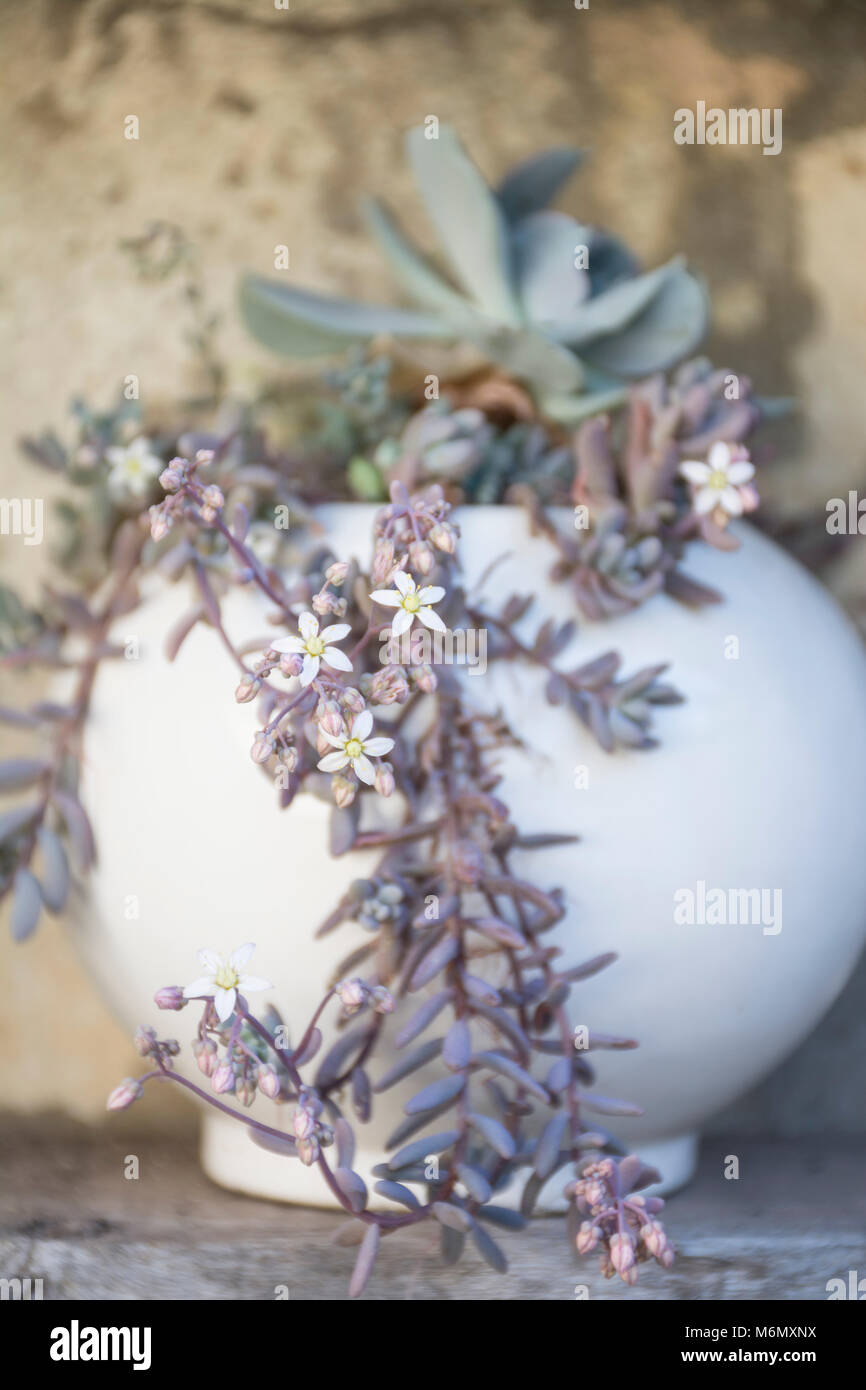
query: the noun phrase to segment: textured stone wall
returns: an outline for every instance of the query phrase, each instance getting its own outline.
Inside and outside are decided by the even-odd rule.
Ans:
[[[0,495],[30,495],[14,441],[22,430],[62,421],[74,393],[106,403],[131,371],[153,401],[184,384],[183,315],[175,287],[142,288],[117,244],[157,217],[179,222],[199,245],[211,297],[227,317],[221,340],[241,389],[266,363],[232,319],[233,291],[239,269],[270,270],[275,243],[288,243],[297,281],[372,297],[391,293],[356,210],[356,194],[386,192],[414,230],[424,231],[400,154],[400,131],[430,113],[452,122],[490,175],[547,143],[576,142],[594,153],[562,206],[617,230],[651,264],[681,249],[709,283],[715,306],[712,356],[754,376],[764,393],[796,395],[802,414],[782,431],[779,458],[766,469],[762,491],[784,515],[822,514],[826,499],[862,482],[866,287],[862,251],[866,204],[866,13],[859,4],[781,0],[672,3],[593,0],[580,12],[567,0],[293,0],[287,13],[262,0],[6,0],[0,11],[5,80],[0,91],[4,217],[0,279],[4,417],[0,440]],[[79,969],[61,929],[50,927],[23,951],[0,945],[14,988],[0,1018],[4,1058],[12,1034],[27,1045],[4,1079],[5,1101],[33,1108],[65,1102],[81,1115],[96,1114],[109,1083],[130,1064],[129,1050]],[[808,1125],[863,1129],[866,977],[859,976],[813,1041],[735,1114],[738,1123],[787,1133]],[[748,148],[678,147],[673,140],[673,112],[702,100],[712,105],[783,108],[783,151],[776,158]],[[865,551],[855,543],[825,577],[854,609],[866,591]],[[19,574],[20,554],[0,544],[0,572]],[[140,119],[140,140],[123,139],[123,121],[131,113]]]

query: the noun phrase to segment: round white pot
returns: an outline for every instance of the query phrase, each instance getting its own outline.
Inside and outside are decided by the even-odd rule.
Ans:
[[[613,647],[623,654],[625,674],[663,660],[687,703],[656,713],[660,749],[604,754],[571,713],[545,703],[542,672],[498,663],[466,681],[476,700],[501,707],[528,747],[504,756],[502,794],[522,831],[576,832],[581,843],[525,855],[517,870],[566,893],[568,915],[551,936],[574,963],[612,949],[620,960],[573,992],[572,1022],[640,1039],[638,1051],[595,1053],[599,1093],[633,1099],[645,1108],[643,1118],[608,1122],[627,1143],[660,1168],[668,1190],[692,1172],[697,1132],[706,1118],[760,1078],[806,1035],[842,988],[865,938],[866,863],[860,843],[866,798],[866,661],[858,636],[824,590],[776,546],[743,524],[739,554],[694,546],[685,568],[726,595],[725,603],[695,613],[660,595],[629,615],[603,625],[583,621],[563,664],[587,660]],[[274,793],[248,760],[256,712],[233,703],[234,667],[213,632],[198,627],[170,665],[161,647],[182,606],[177,588],[166,588],[127,618],[116,635],[137,639],[139,659],[106,664],[98,677],[85,751],[83,796],[93,815],[101,854],[76,935],[111,1005],[130,1029],[151,1020],[186,1043],[194,1029],[193,1011],[156,1017],[153,990],[197,976],[196,950],[257,942],[252,969],[275,982],[272,997],[297,1038],[338,961],[367,936],[353,924],[317,942],[312,933],[353,879],[369,872],[378,857],[369,851],[332,860],[327,849],[327,806],[308,795],[280,814]],[[493,612],[514,591],[538,596],[522,627],[531,634],[543,619],[575,616],[572,595],[547,577],[553,555],[547,540],[530,537],[522,510],[481,507],[460,511],[461,556],[470,585],[506,552],[482,587]],[[210,1176],[232,1188],[292,1201],[330,1204],[317,1172],[252,1145],[242,1127],[207,1111],[202,1156]],[[334,504],[321,512],[336,554],[368,560],[373,507]],[[377,1097],[373,1120],[359,1129],[357,1166],[366,1178],[418,1080]],[[265,633],[265,602],[239,591],[226,604],[227,627],[236,641]],[[252,1112],[271,1123],[289,1123],[291,1107],[276,1108],[259,1097]],[[544,1197],[553,1206],[561,1177]]]

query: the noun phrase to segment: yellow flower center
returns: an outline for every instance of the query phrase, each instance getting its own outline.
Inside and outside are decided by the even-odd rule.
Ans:
[[[348,757],[353,760],[361,756],[363,752],[363,744],[358,738],[350,738],[345,745],[345,752]]]
[[[325,645],[324,641],[321,636],[317,635],[310,638],[306,643],[306,651],[312,657],[320,657],[324,651]]]
[[[713,490],[720,491],[724,490],[728,484],[727,474],[723,470],[716,469],[711,472],[708,480],[708,484]]]
[[[218,970],[215,977],[215,983],[219,988],[227,990],[238,987],[239,977],[236,970],[231,966],[227,964],[222,964]]]
[[[421,606],[421,602],[417,592],[411,592],[402,598],[402,607],[407,611],[411,613],[417,613]]]

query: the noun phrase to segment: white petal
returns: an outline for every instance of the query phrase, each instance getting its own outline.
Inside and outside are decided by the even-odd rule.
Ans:
[[[705,462],[687,460],[680,464],[679,473],[692,483],[698,486],[705,482],[710,475],[711,470]]]
[[[394,573],[394,583],[396,587],[404,597],[409,594],[415,591],[416,586],[414,579],[404,571],[399,570]]]
[[[112,468],[116,468],[124,462],[126,457],[126,450],[121,447],[116,446],[106,449],[105,456]]]
[[[320,657],[311,657],[309,654],[304,656],[300,681],[301,686],[309,686],[318,674],[320,663]]]
[[[272,984],[260,977],[245,974],[240,977],[238,988],[244,991],[254,992],[261,991],[273,988]]]
[[[358,779],[368,785],[373,785],[375,781],[375,770],[369,760],[363,755],[352,760],[352,767]]]
[[[720,504],[729,515],[734,516],[741,516],[743,509],[743,505],[739,494],[735,488],[731,487],[727,487],[721,493],[719,497]]]
[[[369,755],[378,757],[383,756],[394,747],[394,740],[386,737],[377,737],[377,738],[365,740],[364,745],[364,752]]]
[[[729,445],[722,441],[718,441],[712,445],[708,455],[708,464],[712,470],[726,471],[731,463],[731,450]]]
[[[422,604],[426,605],[438,602],[445,596],[445,589],[439,586],[427,586],[420,590],[418,596]]]
[[[432,608],[426,607],[422,607],[418,610],[417,617],[426,627],[443,633],[447,632],[446,625],[437,613]]]
[[[396,614],[392,624],[391,631],[392,637],[399,637],[411,628],[413,621],[414,615],[401,607]]]
[[[347,671],[352,671],[352,664],[344,652],[337,648],[332,646],[324,647],[322,658],[332,669]]]
[[[340,736],[334,736],[320,728],[319,731],[328,742],[335,748],[342,749],[348,738],[348,732],[344,730]]]
[[[747,460],[741,460],[733,462],[727,472],[728,482],[734,485],[739,485],[748,481],[754,476],[755,472],[753,464]]]
[[[373,727],[373,717],[369,710],[365,709],[358,714],[352,723],[351,736],[358,739],[363,742],[371,732]]]
[[[326,754],[317,764],[319,770],[326,772],[337,772],[346,766],[349,761],[348,756],[343,751]]]
[[[336,624],[329,626],[322,631],[320,635],[325,643],[330,643],[343,640],[351,630],[350,624]]]
[[[704,487],[696,495],[694,501],[694,509],[700,515],[704,515],[710,512],[718,505],[719,499],[719,493],[715,488]]]
[[[287,636],[277,639],[269,644],[270,648],[281,653],[296,653],[303,652],[305,649],[303,640],[296,636]]]
[[[371,593],[369,596],[372,600],[383,606],[398,608],[401,606],[401,594],[395,590],[378,590]]]
[[[255,943],[246,943],[232,951],[229,960],[229,964],[237,971],[241,971],[250,959],[255,949]]]
[[[222,964],[222,957],[214,950],[205,948],[198,951],[198,957],[199,963],[206,969],[215,975]]]
[[[214,977],[210,975],[198,979],[185,987],[183,991],[184,997],[189,998],[205,995],[209,995],[213,994],[214,988]]]
[[[311,638],[317,636],[319,631],[319,623],[315,615],[310,612],[304,612],[299,616],[298,625],[301,636],[307,641]]]
[[[225,1022],[230,1016],[234,1009],[236,998],[236,990],[232,988],[230,989],[217,989],[214,996],[214,1003],[218,1017],[221,1022]]]

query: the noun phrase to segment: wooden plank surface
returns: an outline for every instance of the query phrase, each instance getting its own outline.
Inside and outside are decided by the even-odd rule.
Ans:
[[[263,1202],[216,1188],[201,1172],[190,1132],[175,1137],[140,1134],[126,1121],[95,1131],[56,1119],[31,1120],[6,1115],[0,1133],[0,1277],[42,1278],[45,1299],[267,1300],[286,1290],[291,1301],[344,1299],[355,1252],[334,1244],[334,1235],[345,1220],[337,1214]],[[668,1202],[666,1222],[679,1254],[670,1272],[647,1264],[635,1289],[600,1278],[595,1257],[578,1260],[568,1248],[562,1218],[538,1219],[526,1232],[501,1235],[510,1260],[509,1273],[497,1276],[470,1247],[458,1267],[446,1268],[439,1261],[437,1233],[425,1226],[385,1241],[366,1299],[573,1301],[576,1286],[586,1286],[591,1299],[825,1300],[827,1281],[855,1269],[866,1276],[866,1145],[859,1139],[794,1143],[713,1140],[704,1145],[698,1178]],[[740,1178],[724,1179],[724,1159],[734,1153],[740,1160]],[[128,1178],[131,1157],[137,1160],[138,1178]]]

